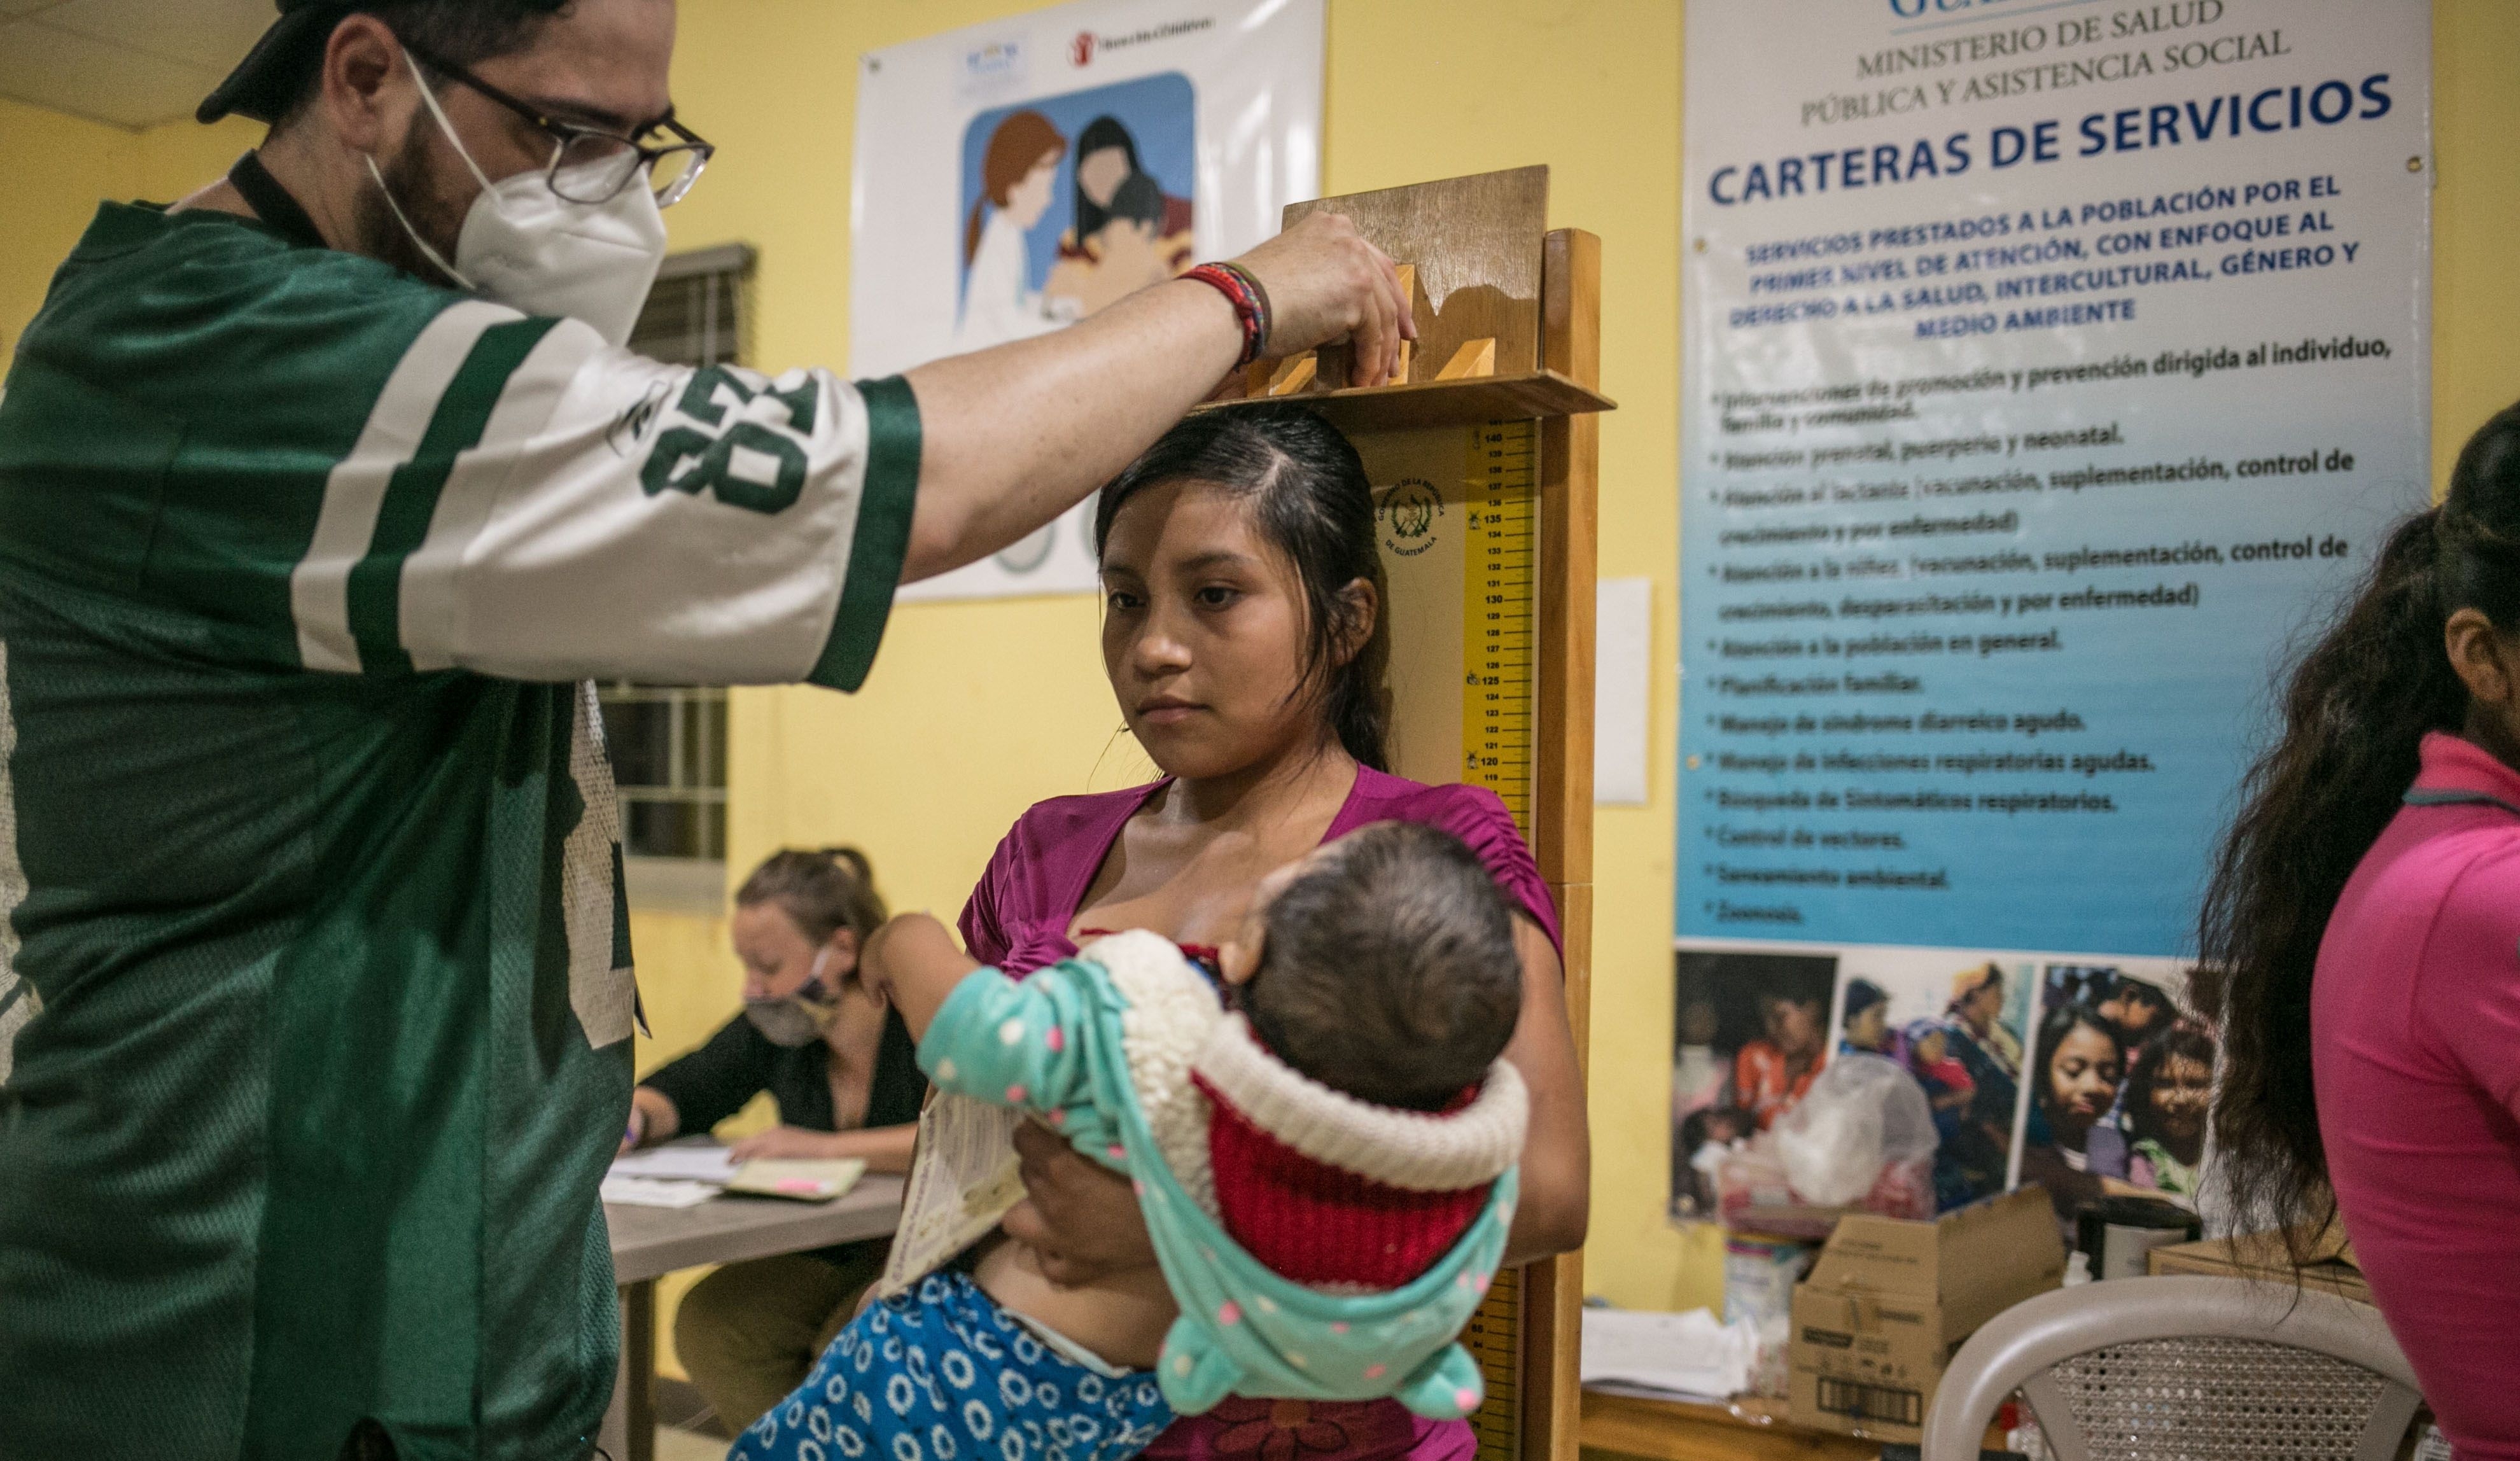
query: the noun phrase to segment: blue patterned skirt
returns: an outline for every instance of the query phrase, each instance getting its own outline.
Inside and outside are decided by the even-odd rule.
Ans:
[[[1141,1452],[1174,1418],[1149,1370],[1106,1378],[1045,1345],[961,1273],[927,1275],[913,1293],[873,1304],[839,1333],[800,1388],[745,1431],[730,1451],[730,1461],[1125,1461]]]

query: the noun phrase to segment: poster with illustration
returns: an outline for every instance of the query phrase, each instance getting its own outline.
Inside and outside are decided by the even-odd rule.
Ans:
[[[1836,1050],[1863,1050],[1892,1059],[1918,1085],[1932,1112],[1938,1139],[1933,1174],[1936,1209],[1944,1212],[2003,1191],[2009,1177],[2025,1039],[2041,965],[2002,954],[1907,948],[1860,948],[1841,953],[1831,1015]]]
[[[1732,1146],[1772,1126],[1806,1090],[1824,1063],[1828,1049],[1828,1014],[1838,962],[1834,954],[1786,952],[1690,950],[1677,952],[1675,963],[1676,1014],[1671,1098],[1671,1218],[1681,1221],[1709,1219],[1715,1213],[1714,1169]]]
[[[851,372],[862,378],[895,374],[937,358],[1056,332],[1205,258],[1231,257],[1276,233],[1283,204],[1319,195],[1324,0],[1081,0],[866,54],[861,60],[852,198]],[[1090,592],[1096,587],[1091,502],[990,559],[901,591],[908,600]]]
[[[981,113],[967,128],[963,149],[963,267],[955,347],[968,351],[1029,336],[1095,313],[1127,293],[1173,277],[1193,262],[1194,92],[1188,77],[1171,72]]]
[[[2044,966],[2025,1078],[2028,1090],[2017,1120],[2016,1180],[2041,1182],[2055,1200],[2061,1218],[2088,1200],[2104,1195],[2156,1195],[2194,1209],[2205,1182],[2207,1115],[2217,1049],[2215,1037],[2192,1009],[2183,968],[2165,960],[2141,960],[2119,963],[2049,963]]]

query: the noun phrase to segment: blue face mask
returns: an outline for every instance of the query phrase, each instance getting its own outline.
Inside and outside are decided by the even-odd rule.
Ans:
[[[745,1016],[762,1036],[775,1044],[785,1047],[802,1047],[825,1036],[838,1013],[838,997],[822,983],[822,974],[832,951],[827,947],[818,952],[807,979],[797,991],[787,996],[745,1000]]]

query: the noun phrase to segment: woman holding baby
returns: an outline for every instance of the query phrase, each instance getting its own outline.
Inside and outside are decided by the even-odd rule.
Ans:
[[[1165,775],[1143,788],[1040,802],[1009,831],[965,908],[961,930],[971,958],[1016,975],[1057,963],[1109,931],[1149,929],[1195,954],[1232,942],[1266,875],[1365,825],[1392,820],[1432,825],[1461,840],[1504,895],[1523,996],[1503,1054],[1528,1089],[1529,1113],[1506,1262],[1521,1263],[1579,1246],[1588,1217],[1589,1148],[1582,1088],[1563,995],[1556,915],[1528,849],[1499,799],[1480,787],[1419,785],[1388,772],[1387,631],[1371,488],[1353,447],[1310,413],[1272,411],[1205,414],[1180,424],[1102,492],[1096,523],[1106,604],[1102,638],[1106,671],[1128,728]],[[1005,1219],[1005,1240],[1055,1286],[1123,1284],[1157,1262],[1131,1183],[1043,1128],[1018,1136],[1029,1198]],[[1476,1444],[1465,1421],[1425,1419],[1391,1400],[1333,1402],[1229,1398],[1212,1410],[1177,1421],[1151,1444],[1149,1456],[1200,1459],[1255,1453],[1466,1461]]]

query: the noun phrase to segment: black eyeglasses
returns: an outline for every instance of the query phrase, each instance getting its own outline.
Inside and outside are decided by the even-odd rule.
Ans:
[[[608,201],[644,172],[659,208],[670,207],[686,196],[714,154],[714,147],[670,117],[644,130],[645,137],[671,137],[671,141],[645,141],[557,118],[488,83],[467,69],[405,41],[403,48],[431,69],[456,80],[527,120],[553,140],[555,150],[547,171],[547,183],[560,198],[593,205]]]

